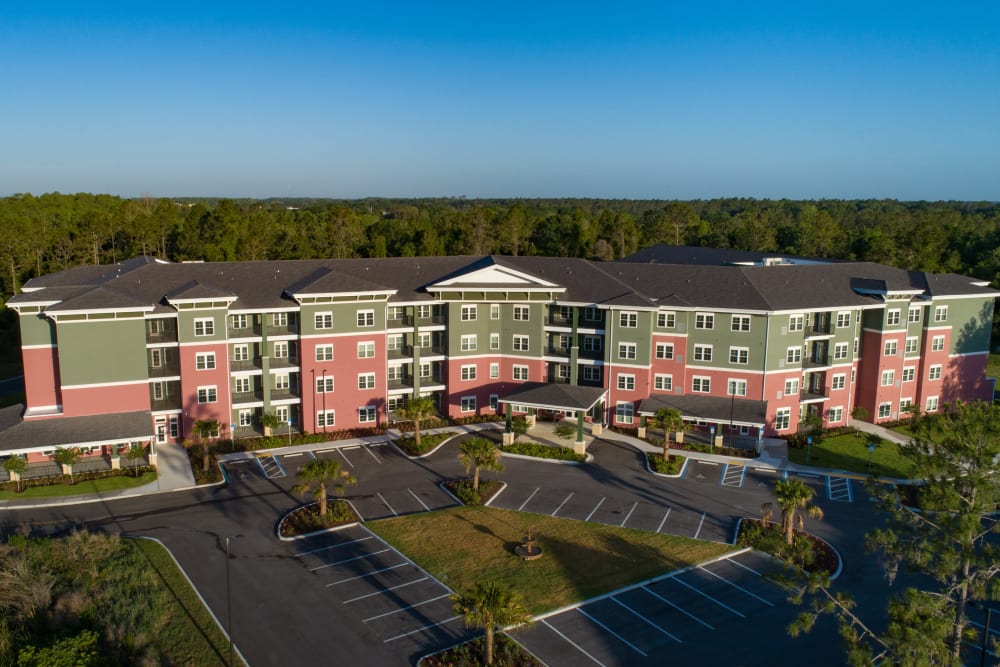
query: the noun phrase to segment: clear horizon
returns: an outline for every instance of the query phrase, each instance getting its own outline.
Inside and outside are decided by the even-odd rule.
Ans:
[[[929,5],[921,3],[845,3],[834,9],[776,2],[762,8],[722,2],[710,6],[574,3],[480,7],[448,2],[419,7],[406,3],[298,5],[241,4],[238,11],[180,1],[153,7],[107,2],[96,8],[67,3],[18,3],[0,8],[0,63],[4,64],[5,98],[0,114],[6,133],[0,163],[0,195],[89,192],[135,197],[322,198],[504,198],[705,199],[724,197],[998,201],[1000,185],[1000,5],[982,2]]]

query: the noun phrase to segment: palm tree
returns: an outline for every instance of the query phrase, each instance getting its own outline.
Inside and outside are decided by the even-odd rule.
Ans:
[[[500,451],[490,441],[480,437],[475,437],[462,442],[459,447],[459,461],[466,466],[466,472],[473,471],[473,490],[478,491],[480,469],[501,472],[504,467],[500,462]]]
[[[275,428],[283,423],[279,418],[275,412],[265,412],[259,416],[259,421],[263,429],[264,435],[265,437],[269,437],[272,435]]]
[[[70,449],[59,447],[54,454],[51,455],[52,460],[56,463],[67,468],[71,479],[71,484],[75,483],[73,475],[73,466],[79,463],[81,456],[79,450],[75,448]]]
[[[297,494],[311,492],[315,486],[315,496],[319,502],[319,510],[320,516],[326,516],[328,489],[335,494],[342,493],[346,485],[353,485],[358,481],[348,471],[342,470],[340,462],[332,459],[316,459],[300,467],[296,474],[301,483],[293,487],[292,491]]]
[[[484,628],[486,635],[486,652],[485,661],[487,665],[493,665],[494,640],[497,629],[520,626],[531,621],[530,615],[513,591],[502,587],[495,581],[478,582],[474,589],[464,594],[456,594],[451,597],[456,612],[463,614],[467,628]]]
[[[667,432],[672,431],[675,433],[675,441],[679,443],[683,442],[683,432],[684,424],[683,417],[680,411],[674,408],[661,408],[655,412],[655,417],[659,425],[664,431],[664,447],[663,454],[664,460],[668,460],[670,439]]]
[[[27,461],[23,456],[14,454],[4,461],[4,467],[11,477],[17,476],[16,486],[18,494],[20,491],[20,484],[21,478],[27,469]]]
[[[781,510],[781,521],[782,529],[787,544],[792,546],[796,527],[800,531],[804,530],[804,523],[803,514],[818,519],[823,519],[822,509],[810,503],[815,491],[798,478],[777,481],[775,487],[778,505]],[[765,524],[770,522],[773,515],[772,503],[768,502],[761,505],[762,520]]]
[[[424,397],[414,397],[407,400],[398,410],[400,414],[404,419],[413,421],[414,425],[414,448],[419,451],[420,447],[420,427],[422,421],[432,416],[436,413],[436,402],[431,396]]]
[[[203,471],[207,472],[210,468],[209,445],[210,439],[218,429],[218,422],[215,420],[199,420],[194,423],[193,428],[202,449],[203,463]]]

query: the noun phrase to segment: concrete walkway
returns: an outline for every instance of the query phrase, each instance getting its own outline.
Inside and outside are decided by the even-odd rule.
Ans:
[[[898,433],[877,425],[862,420],[848,419],[848,425],[860,431],[876,435],[887,441],[902,445],[909,444],[910,439]]]
[[[157,465],[157,483],[159,491],[164,492],[193,487],[196,483],[192,471],[187,452],[182,445],[175,443],[164,443],[156,445]]]

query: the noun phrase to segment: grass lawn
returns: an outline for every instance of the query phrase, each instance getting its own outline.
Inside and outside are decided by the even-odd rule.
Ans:
[[[988,358],[987,376],[992,377],[1000,377],[1000,354],[990,354]]]
[[[819,467],[851,471],[861,473],[869,473],[868,464],[869,459],[868,440],[857,437],[854,433],[824,438],[821,443],[812,445],[809,465]],[[885,477],[909,478],[912,468],[909,460],[900,453],[899,445],[889,442],[883,442],[876,446],[872,458],[872,472]],[[801,448],[788,448],[789,461],[798,464],[805,464],[807,451],[805,447]]]
[[[477,581],[493,579],[516,590],[532,614],[539,614],[724,554],[735,549],[729,545],[649,532],[485,507],[464,506],[422,514],[375,521],[366,525],[452,589],[458,591],[470,590]],[[544,554],[539,560],[523,561],[513,553],[529,526]]]
[[[145,472],[138,477],[127,475],[92,480],[80,481],[73,485],[65,484],[25,488],[19,493],[12,491],[0,491],[0,500],[12,500],[36,498],[42,498],[88,494],[133,488],[147,484],[156,480],[156,472]]]

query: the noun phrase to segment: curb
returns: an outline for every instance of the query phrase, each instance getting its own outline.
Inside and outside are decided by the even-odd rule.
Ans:
[[[804,533],[815,539],[820,541],[833,551],[837,559],[837,568],[829,577],[830,582],[835,581],[842,574],[844,567],[844,563],[843,558],[838,549],[828,541],[812,533]],[[742,523],[745,517],[738,517],[732,542],[735,546]],[[760,550],[753,549],[765,555],[774,560],[785,562],[780,558],[767,552]],[[752,549],[750,546],[745,549]]]
[[[686,467],[691,459],[687,457],[682,457],[684,460],[678,473],[674,474],[659,473],[653,470],[650,465],[648,456],[644,456],[643,458],[646,470],[651,474],[659,477],[673,479],[678,479],[683,477],[686,471]],[[643,454],[648,454],[651,452],[646,452]]]
[[[577,466],[593,462],[594,458],[592,454],[587,453],[585,461],[574,461],[548,458],[544,457],[526,455],[504,452],[501,448],[500,452],[502,457],[515,459],[565,465],[572,465]]]
[[[292,542],[332,532],[335,532],[358,526],[364,521],[357,521],[312,532],[288,537],[281,536],[281,527],[285,520],[293,513],[305,507],[319,504],[318,501],[297,507],[285,513],[281,518],[278,523],[276,535],[281,542]],[[356,516],[361,517],[352,502],[344,497],[336,500],[342,500],[349,505]]]

